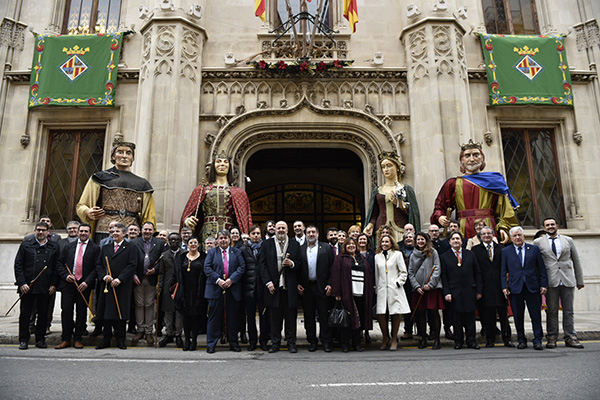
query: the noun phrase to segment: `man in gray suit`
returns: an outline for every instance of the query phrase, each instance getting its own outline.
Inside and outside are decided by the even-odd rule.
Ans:
[[[580,289],[584,288],[583,272],[579,256],[572,238],[568,236],[558,234],[556,220],[552,218],[546,218],[543,224],[547,235],[538,238],[534,242],[540,249],[546,269],[548,278],[548,290],[546,297],[548,307],[547,312],[547,348],[556,348],[558,333],[558,319],[559,299],[562,304],[563,312],[563,327],[565,342],[567,347],[581,348],[585,347],[578,341],[574,325],[574,318],[573,303],[575,288]]]

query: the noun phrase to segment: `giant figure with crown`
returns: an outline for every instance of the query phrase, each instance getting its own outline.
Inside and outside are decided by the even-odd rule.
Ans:
[[[450,221],[446,214],[448,209],[456,210],[456,216],[460,223],[461,233],[466,237],[472,237],[476,235],[474,228],[474,221],[478,219],[484,219],[487,225],[496,230],[499,237],[503,243],[507,243],[509,239],[508,231],[519,224],[515,212],[518,204],[511,194],[503,175],[498,172],[482,172],[486,165],[481,143],[475,142],[471,139],[468,143],[461,145],[460,159],[460,170],[464,175],[448,179],[442,187],[435,201],[434,210],[430,219],[431,223],[447,227]]]

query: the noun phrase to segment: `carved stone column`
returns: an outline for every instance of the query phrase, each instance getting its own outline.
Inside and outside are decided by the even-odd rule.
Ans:
[[[413,164],[415,172],[415,184],[420,201],[435,198],[442,183],[449,177],[459,173],[458,161],[459,143],[472,137],[472,117],[463,37],[465,30],[451,17],[428,17],[410,25],[402,32],[401,39],[406,50],[407,68],[407,78],[409,90],[410,117]],[[424,220],[428,219],[428,215],[422,215]]]
[[[175,230],[189,193],[196,184],[199,141],[199,108],[201,82],[202,50],[206,37],[204,30],[200,25],[201,14],[192,12],[195,6],[189,11],[174,7],[171,1],[160,1],[160,7],[151,11],[140,5],[140,16],[145,21],[140,30],[142,37],[142,50],[135,127],[136,155],[135,172],[147,178],[153,184],[158,223],[163,223],[166,229]]]

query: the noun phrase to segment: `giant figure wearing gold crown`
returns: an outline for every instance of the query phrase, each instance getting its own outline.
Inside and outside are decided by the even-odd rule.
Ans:
[[[209,236],[216,237],[219,230],[228,229],[234,226],[239,226],[242,233],[247,233],[252,223],[249,201],[246,193],[243,189],[229,184],[234,180],[229,156],[223,150],[210,165],[208,185],[200,185],[194,189],[184,209],[181,219],[180,228],[186,226],[192,229],[197,236],[204,242]]]
[[[146,222],[151,222],[156,226],[156,218],[155,205],[153,197],[153,188],[147,180],[132,173],[131,168],[135,154],[135,143],[115,141],[111,151],[111,163],[115,164],[112,168],[94,173],[89,179],[83,191],[80,199],[76,207],[76,212],[82,221],[91,224],[97,242],[109,235],[109,224],[114,221],[127,225],[134,223],[141,225]]]
[[[471,139],[468,143],[461,145],[460,159],[460,171],[465,175],[448,179],[442,187],[435,201],[434,210],[430,219],[431,223],[447,227],[450,221],[447,215],[447,209],[456,210],[456,216],[460,223],[461,233],[466,237],[473,237],[477,234],[474,229],[474,221],[478,219],[484,219],[487,225],[495,229],[503,243],[507,243],[509,239],[508,232],[510,228],[519,225],[514,209],[518,208],[518,204],[511,194],[504,177],[498,172],[482,172],[486,165],[481,143],[476,143]]]
[[[392,226],[394,235],[397,241],[403,240],[403,228],[407,223],[411,223],[415,228],[417,232],[420,231],[420,216],[418,204],[414,190],[411,186],[401,183],[401,176],[404,172],[405,168],[405,164],[401,161],[395,152],[384,152],[379,155],[380,164],[385,180],[384,185],[375,187],[371,195],[369,210],[367,216],[367,224],[365,227],[364,232],[369,236],[382,225]]]

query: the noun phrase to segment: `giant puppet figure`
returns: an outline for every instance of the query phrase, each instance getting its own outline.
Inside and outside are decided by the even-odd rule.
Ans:
[[[209,184],[196,187],[188,200],[181,218],[181,228],[186,226],[194,230],[195,235],[201,238],[201,244],[209,237],[217,237],[217,233],[224,229],[228,230],[234,226],[239,226],[242,233],[247,233],[252,223],[249,201],[246,192],[241,188],[229,185],[233,178],[232,170],[229,157],[222,151],[210,165],[209,176]]]
[[[507,243],[509,239],[508,232],[511,227],[518,226],[518,221],[514,210],[519,206],[511,194],[504,177],[498,172],[481,172],[485,167],[485,156],[482,151],[481,143],[474,143],[471,138],[468,143],[461,145],[460,160],[460,171],[466,175],[448,179],[442,187],[435,201],[434,210],[429,221],[433,224],[438,224],[445,227],[449,225],[448,210],[456,210],[456,216],[460,223],[461,233],[466,237],[473,237],[477,234],[474,229],[474,221],[478,219],[484,219],[488,225],[497,231],[503,243]]]
[[[420,215],[419,208],[414,190],[411,186],[401,183],[400,179],[405,167],[404,163],[398,157],[395,152],[384,152],[379,155],[380,164],[385,180],[384,185],[375,188],[372,193],[367,218],[367,224],[364,231],[370,237],[381,225],[388,225],[393,228],[395,240],[399,241],[403,239],[403,227],[408,223],[413,224],[417,232],[420,231]]]
[[[97,242],[108,236],[110,223],[116,221],[126,226],[135,223],[141,226],[146,222],[151,222],[156,226],[156,218],[155,205],[153,197],[153,188],[147,180],[134,174],[130,171],[135,155],[135,144],[115,141],[111,151],[111,162],[115,165],[112,168],[94,173],[87,182],[76,208],[77,214],[83,222],[89,223],[92,227]]]

